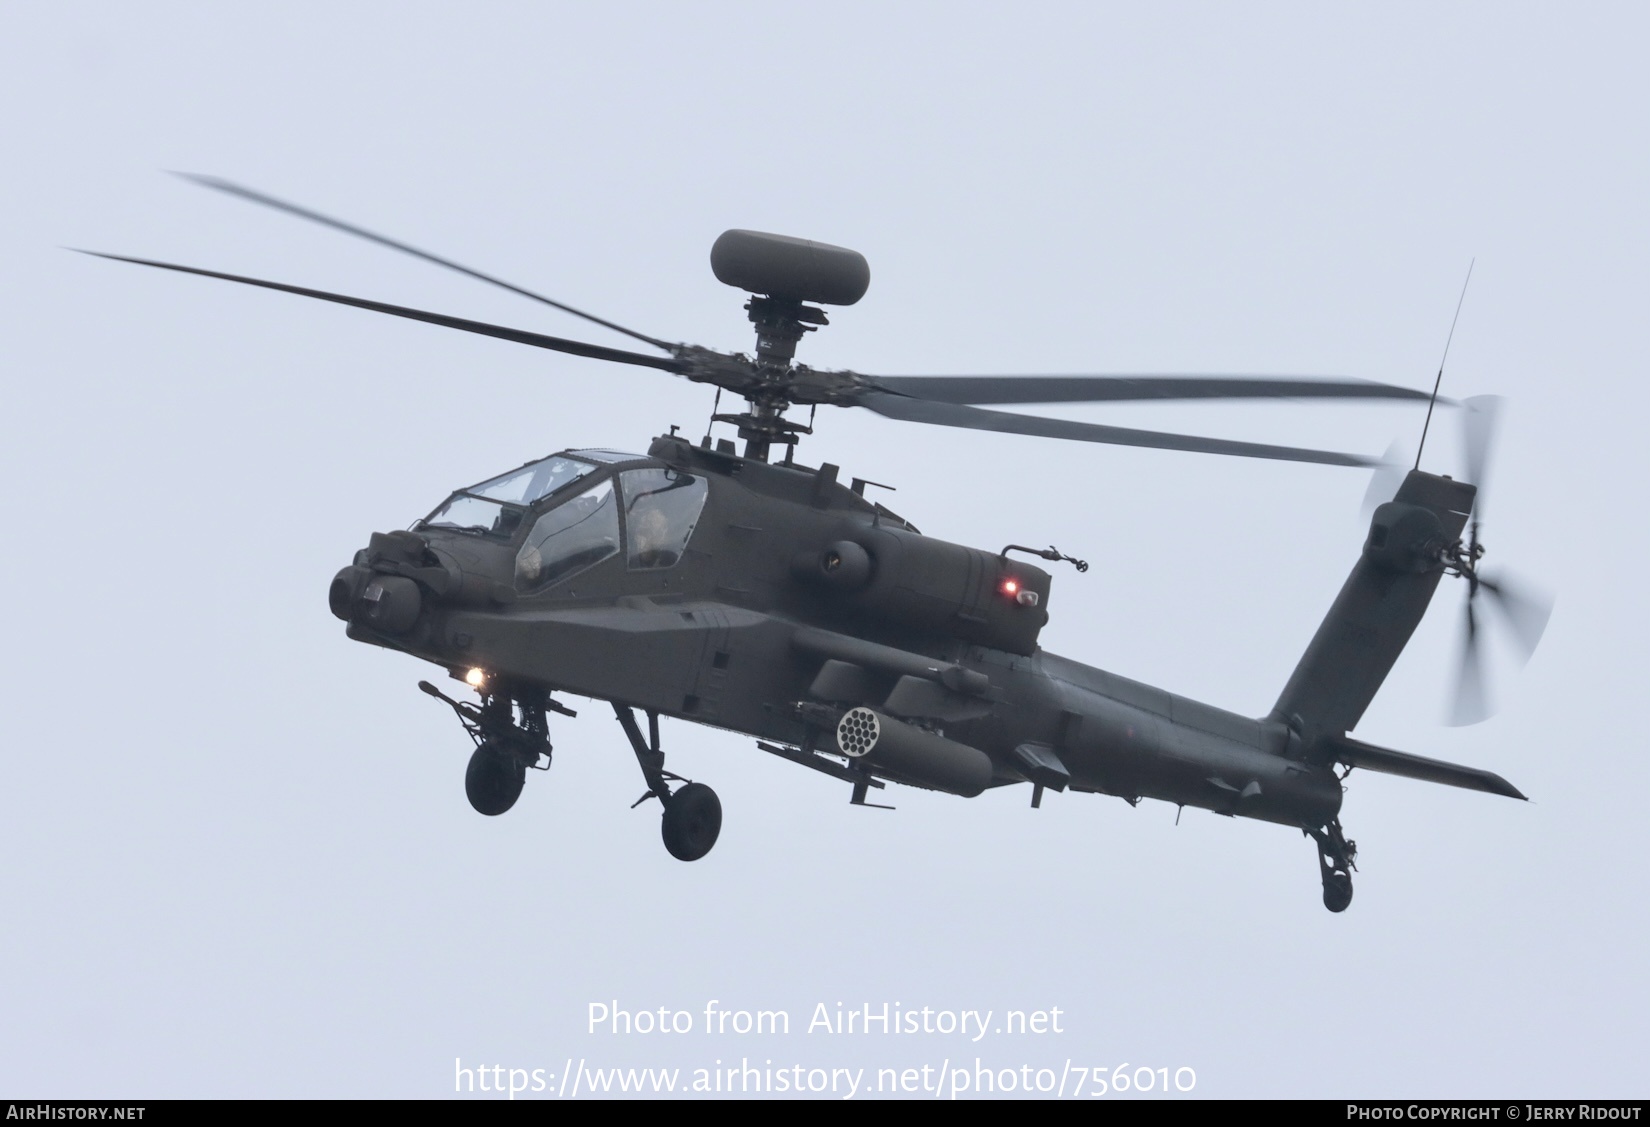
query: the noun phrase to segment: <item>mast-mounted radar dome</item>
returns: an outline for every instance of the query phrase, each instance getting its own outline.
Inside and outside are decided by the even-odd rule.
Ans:
[[[711,249],[711,266],[717,279],[736,288],[791,302],[813,302],[836,305],[853,305],[867,292],[869,281],[868,261],[857,252],[837,246],[781,235],[736,229],[723,232]]]

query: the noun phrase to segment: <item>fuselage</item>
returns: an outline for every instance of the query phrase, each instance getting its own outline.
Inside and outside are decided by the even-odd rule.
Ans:
[[[462,675],[479,669],[496,685],[516,684],[591,697],[737,732],[777,745],[835,755],[834,719],[850,708],[874,708],[887,724],[920,729],[941,759],[952,746],[989,756],[989,786],[1021,783],[1165,801],[1307,828],[1328,824],[1338,812],[1342,788],[1330,767],[1306,763],[1282,722],[1238,716],[1041,650],[1036,639],[1048,616],[1049,574],[1025,560],[935,540],[836,480],[836,468],[772,464],[663,436],[645,457],[575,450],[457,494],[410,533],[380,535],[334,583],[334,610],[346,608],[352,638],[406,651]],[[872,763],[877,776],[958,793],[954,773]],[[514,505],[494,495],[519,490],[526,501]]]

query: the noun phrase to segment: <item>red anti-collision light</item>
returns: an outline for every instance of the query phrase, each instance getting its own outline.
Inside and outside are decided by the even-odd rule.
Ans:
[[[1013,598],[1020,592],[1020,582],[1016,579],[1011,577],[1003,580],[1000,586],[1002,593]]]

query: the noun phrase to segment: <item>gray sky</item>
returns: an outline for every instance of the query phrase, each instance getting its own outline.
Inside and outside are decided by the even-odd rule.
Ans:
[[[0,802],[0,1091],[33,1096],[448,1095],[458,1060],[561,1073],[566,1061],[687,1069],[743,1059],[809,1067],[1191,1067],[1201,1095],[1642,1096],[1646,759],[1636,706],[1645,672],[1643,325],[1647,280],[1646,16],[1640,6],[1322,6],[882,5],[280,5],[278,15],[213,4],[9,6],[0,45],[7,176],[0,178],[9,637]],[[63,245],[167,258],[622,345],[623,341],[503,293],[163,176],[165,168],[215,173],[350,218],[670,340],[748,348],[741,296],[710,276],[708,246],[728,226],[775,230],[855,247],[872,263],[870,294],[802,345],[806,362],[893,374],[1130,371],[1334,373],[1427,386],[1469,261],[1478,259],[1446,374],[1446,392],[1509,396],[1485,530],[1492,557],[1559,594],[1549,634],[1527,670],[1498,669],[1502,712],[1470,730],[1441,727],[1463,591],[1448,584],[1357,734],[1371,742],[1498,770],[1532,797],[1528,804],[1355,772],[1342,818],[1361,848],[1357,900],[1343,917],[1321,909],[1311,845],[1288,829],[1094,796],[1054,795],[1032,812],[1022,788],[969,801],[898,789],[893,813],[848,808],[846,788],[758,753],[743,737],[666,722],[672,767],[717,787],[727,815],[716,851],[692,866],[668,858],[617,724],[593,701],[556,728],[557,762],[503,819],[476,817],[461,793],[468,740],[416,689],[416,662],[348,642],[324,605],[325,584],[371,531],[404,526],[456,487],[567,445],[641,447],[672,423],[700,432],[711,394],[678,381],[276,295],[85,259]],[[803,457],[900,487],[891,504],[930,534],[983,546],[1054,542],[1095,565],[1057,574],[1045,647],[1248,715],[1266,712],[1357,554],[1364,473],[934,430],[844,410],[823,418]],[[1420,429],[1408,406],[1072,407],[1071,417],[1374,453]],[[1058,1035],[834,1037],[803,1032],[815,1003],[1062,1012]],[[589,1034],[589,1002],[701,1012],[708,1002],[791,1013],[789,1037]],[[1453,418],[1428,442],[1427,469],[1458,471]]]

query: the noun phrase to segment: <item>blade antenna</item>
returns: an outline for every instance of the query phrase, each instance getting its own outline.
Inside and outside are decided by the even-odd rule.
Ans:
[[[710,445],[711,430],[716,420],[716,416],[719,409],[720,397],[723,390],[718,386],[716,391],[710,418],[707,422],[707,427],[704,440],[705,447]]]
[[[1459,316],[1475,262],[1475,256],[1469,264],[1469,269],[1466,276],[1449,332],[1434,387],[1416,456],[1414,469],[1418,470],[1421,456],[1434,408],[1436,403],[1447,356]]]
[[[502,288],[667,351],[675,351],[674,345],[625,327],[445,258],[335,218],[220,178],[195,173],[173,172],[176,176],[200,185],[309,220],[382,245]]]

